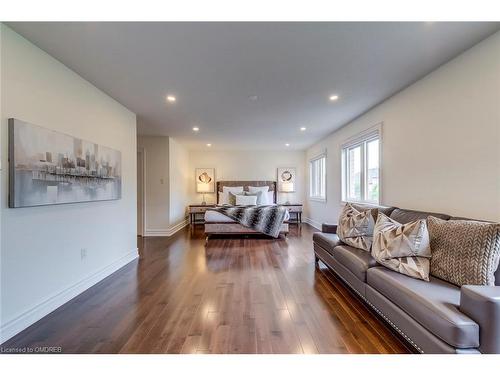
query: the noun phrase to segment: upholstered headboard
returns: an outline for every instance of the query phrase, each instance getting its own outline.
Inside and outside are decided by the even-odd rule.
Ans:
[[[219,204],[219,195],[218,193],[223,191],[223,186],[233,187],[238,186],[243,186],[244,190],[247,191],[249,186],[269,186],[269,191],[273,191],[273,203],[276,203],[277,200],[276,181],[217,181],[217,195],[216,199]]]

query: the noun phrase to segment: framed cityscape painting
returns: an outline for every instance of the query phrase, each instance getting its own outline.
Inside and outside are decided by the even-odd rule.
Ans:
[[[9,126],[9,207],[13,208],[70,203],[121,199],[121,152],[116,150],[19,120],[10,118]]]

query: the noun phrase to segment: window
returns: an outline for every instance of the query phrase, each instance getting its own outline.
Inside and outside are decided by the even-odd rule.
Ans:
[[[326,201],[326,156],[327,155],[323,154],[315,158],[310,161],[310,199],[317,200]]]
[[[379,138],[380,130],[378,127],[377,130],[368,132],[343,146],[342,149],[342,184],[343,200],[348,201],[374,203],[378,205],[380,196],[380,136]]]

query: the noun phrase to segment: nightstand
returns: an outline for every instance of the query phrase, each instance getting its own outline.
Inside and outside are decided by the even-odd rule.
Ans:
[[[282,204],[280,205],[285,207],[289,210],[290,214],[290,218],[288,222],[293,223],[293,222],[297,223],[301,223],[302,221],[302,217],[303,205],[301,204],[295,204],[289,203],[291,204]],[[291,215],[294,214],[293,216]]]
[[[200,204],[192,204],[194,205],[189,205],[188,211],[190,220],[190,224],[203,223],[204,223],[204,219],[198,220],[196,219],[196,215],[204,215],[204,214],[208,208],[213,208],[216,206],[213,204],[208,204],[204,205]]]

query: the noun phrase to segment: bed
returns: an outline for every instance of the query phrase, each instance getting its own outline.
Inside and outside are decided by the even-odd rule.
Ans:
[[[251,228],[244,226],[230,218],[219,212],[208,210],[205,213],[204,221],[205,233],[208,239],[212,235],[219,235],[236,234],[247,235],[254,234],[262,235],[262,233],[256,231]],[[243,186],[244,190],[247,191],[249,186],[261,187],[265,186],[269,186],[270,197],[272,194],[272,203],[275,204],[277,200],[276,181],[219,181],[216,183],[217,189],[217,204],[220,204],[219,200],[220,192],[222,192],[224,186],[231,187]],[[288,211],[285,217],[285,221],[281,226],[279,231],[280,235],[286,236],[289,231],[288,222],[289,215]]]

